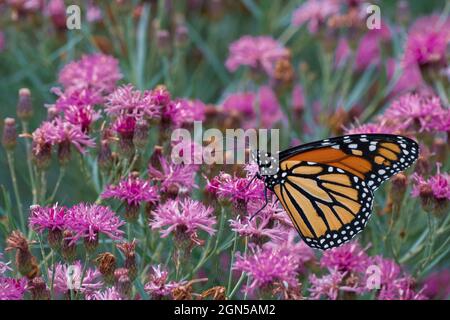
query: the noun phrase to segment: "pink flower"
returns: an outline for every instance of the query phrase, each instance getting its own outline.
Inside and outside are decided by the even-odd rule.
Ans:
[[[4,51],[6,46],[6,42],[4,33],[1,30],[0,33],[0,53]]]
[[[450,270],[444,269],[433,273],[426,277],[425,281],[424,279],[423,289],[424,287],[423,294],[430,299],[447,299],[450,295]]]
[[[118,60],[110,56],[98,53],[83,56],[81,59],[69,63],[60,71],[58,81],[63,85],[65,89],[75,90],[88,89],[92,89],[96,92],[107,93],[112,92],[116,85],[117,81],[122,78],[122,74],[120,73]]]
[[[289,51],[278,42],[269,36],[252,36],[246,35],[231,44],[229,48],[229,55],[225,63],[226,67],[230,72],[234,72],[241,66],[248,66],[254,69],[262,69],[267,75],[272,76],[274,71],[276,61],[283,59],[288,59],[290,55]]]
[[[346,273],[335,270],[331,270],[329,274],[325,275],[320,278],[313,274],[309,276],[309,282],[312,284],[309,290],[311,292],[310,299],[320,299],[323,297],[333,300],[337,300],[339,293],[340,293],[343,280]]]
[[[47,4],[45,9],[46,13],[51,19],[51,20],[56,28],[65,28],[66,26],[66,7],[64,1],[65,0],[49,0]]]
[[[118,228],[125,224],[110,208],[94,204],[87,204],[81,203],[69,209],[67,215],[67,228],[74,233],[73,234],[72,242],[76,242],[79,238],[84,238],[91,241],[97,241],[99,233],[102,233],[114,240],[121,240],[124,232]]]
[[[404,57],[404,61],[405,65],[414,64],[421,66],[432,64],[446,65],[446,61],[447,47],[450,41],[450,19],[442,19],[438,14],[425,17],[419,18],[410,29],[408,36]]]
[[[180,282],[168,281],[168,271],[162,269],[161,264],[156,266],[152,266],[152,270],[149,276],[149,281],[145,285],[144,290],[150,295],[152,299],[157,300],[161,299],[165,297],[171,297],[172,291],[176,288],[187,283],[184,281]]]
[[[419,67],[415,64],[410,64],[406,66],[397,63],[393,58],[387,59],[386,70],[389,80],[397,79],[394,87],[392,90],[392,94],[395,95],[405,93],[411,91],[420,89],[426,87],[422,77]]]
[[[91,2],[90,0],[86,13],[86,20],[91,23],[95,23],[101,21],[103,16],[103,14],[100,7],[95,5],[92,0]]]
[[[190,192],[193,188],[197,188],[197,185],[195,183],[195,177],[197,166],[193,165],[174,164],[170,164],[163,156],[160,156],[159,159],[160,168],[156,168],[149,164],[148,170],[149,176],[157,181],[159,181],[161,186],[162,192],[167,192],[172,190],[170,189],[176,188],[178,194],[182,194]]]
[[[307,245],[304,241],[300,240],[297,232],[293,227],[285,232],[283,240],[272,240],[264,245],[268,247],[276,248],[277,250],[286,251],[290,253],[296,261],[298,273],[303,273],[307,270],[305,264],[314,262],[316,259],[315,253],[313,249]],[[282,214],[286,215],[283,210]]]
[[[132,141],[132,140],[136,126],[136,119],[132,116],[127,115],[123,115],[119,117],[118,117],[114,123],[113,124],[113,130],[123,139]]]
[[[391,39],[391,33],[389,29],[383,22],[381,25],[381,29],[377,29],[371,30],[366,34],[363,37],[360,41],[356,52],[355,65],[357,70],[362,70],[366,69],[369,65],[379,65],[381,58],[381,49],[382,43],[387,41]]]
[[[104,192],[100,196],[105,199],[110,198],[115,198],[121,200],[125,202],[130,206],[138,206],[144,202],[151,203],[155,203],[159,200],[159,196],[157,192],[156,187],[151,185],[148,181],[144,181],[138,177],[129,176],[129,177],[120,181],[116,186],[112,185],[108,186]]]
[[[142,92],[136,89],[130,84],[116,88],[110,95],[106,97],[105,109],[107,114],[115,116],[125,115],[132,116],[136,118],[143,117],[147,119],[159,118],[161,114],[160,106],[155,103],[152,91],[146,91]]]
[[[24,294],[26,290],[27,282],[26,278],[17,279],[4,277],[0,276],[0,300],[22,300]]]
[[[166,119],[170,119],[171,123],[173,123],[176,127],[180,127],[184,124],[190,124],[196,121],[203,121],[205,118],[205,104],[201,101],[197,99],[195,100],[182,99],[178,99],[168,104],[164,111],[163,115]]]
[[[349,128],[345,128],[345,134],[365,134],[363,133],[374,134],[380,133],[391,134],[396,133],[399,129],[386,124],[386,121],[382,121],[381,123],[371,123],[354,126],[353,126]]]
[[[208,181],[207,190],[215,195],[221,200],[228,199],[235,203],[242,202],[247,203],[252,200],[257,200],[262,201],[265,199],[264,194],[264,183],[258,179],[249,184],[250,180],[249,178],[245,178],[233,177],[226,173],[222,172],[210,181]]]
[[[292,95],[291,102],[294,110],[297,111],[303,111],[305,107],[306,102],[305,99],[305,95],[303,87],[299,84],[295,85],[292,91]]]
[[[250,218],[256,210],[259,210],[262,206],[261,202],[257,202],[253,207],[257,209],[249,210],[249,215],[244,217],[238,216],[234,219],[229,220],[230,224],[231,230],[237,233],[241,236],[247,236],[259,243],[262,241],[271,240],[282,240],[286,238],[286,230],[282,228],[279,223],[275,223],[274,215],[274,211],[279,210],[279,206],[272,203],[268,204],[266,208],[260,212],[250,220]]]
[[[58,112],[64,112],[69,108],[74,106],[81,107],[92,106],[97,105],[103,103],[104,99],[99,93],[91,89],[86,88],[80,89],[67,89],[63,91],[59,88],[52,88],[52,92],[58,96],[58,98],[55,104],[49,106],[55,106]]]
[[[191,199],[187,198],[182,200],[177,199],[168,201],[164,204],[160,204],[155,211],[152,212],[153,218],[149,224],[152,229],[159,229],[162,237],[166,237],[173,233],[181,233],[197,244],[201,244],[197,234],[198,231],[206,231],[210,236],[215,233],[215,229],[213,227],[216,222],[212,207],[206,207],[201,203]]]
[[[367,267],[370,263],[369,258],[362,248],[360,247],[358,243],[352,242],[332,249],[324,252],[322,257],[320,261],[320,265],[330,270],[334,269],[341,272],[359,272],[364,273]]]
[[[78,291],[89,295],[102,288],[103,285],[101,273],[96,269],[87,268],[85,271],[81,261],[76,261],[70,265],[60,263],[56,263],[54,275],[51,267],[48,271],[50,279],[54,278],[54,284],[53,282],[55,292],[62,294],[69,294],[70,290]]]
[[[243,255],[239,253],[236,254],[236,260],[233,266],[233,269],[238,271],[245,272],[250,276],[250,284],[243,289],[251,294],[257,290],[270,289],[271,286],[289,288],[297,288],[298,284],[297,275],[298,277],[297,264],[297,260],[291,252],[270,247],[263,247],[263,248],[251,246],[249,254]]]
[[[436,96],[429,97],[417,94],[406,94],[394,101],[386,111],[383,117],[388,121],[393,121],[399,124],[406,131],[409,129],[414,129],[420,131],[434,131],[438,128],[433,127],[437,118],[441,117],[444,111],[441,104],[440,99]]]
[[[57,230],[61,231],[65,229],[66,225],[66,207],[61,207],[56,204],[50,207],[42,207],[38,205],[32,206],[30,208],[31,216],[30,214],[29,221],[30,227],[34,230],[39,232],[43,232],[45,230],[53,231]]]
[[[239,93],[234,93],[230,95],[225,99],[223,103],[223,107],[224,111],[233,114],[241,116],[247,123],[252,121],[256,115],[256,113],[254,109],[255,95],[253,92],[237,92]]]
[[[86,294],[86,300],[123,300],[122,297],[115,287],[110,287],[112,288],[106,288],[105,290],[101,291],[97,291],[90,293],[90,292]]]
[[[351,49],[348,41],[347,38],[343,37],[341,38],[340,38],[335,52],[334,63],[337,68],[342,67],[346,62],[350,56],[351,54]]]
[[[272,128],[272,126],[278,122],[283,119],[283,114],[281,110],[281,106],[275,93],[269,86],[262,86],[259,90],[258,94],[259,110],[260,126],[264,128]]]
[[[88,133],[92,123],[96,121],[101,117],[99,112],[95,110],[93,106],[89,105],[83,106],[79,106],[73,105],[68,107],[64,113],[64,117],[66,121],[76,126],[81,127],[82,131]]]
[[[85,153],[85,147],[95,147],[95,142],[87,134],[83,132],[81,127],[65,121],[60,119],[61,118],[57,118],[51,122],[51,125],[47,125],[44,127],[46,131],[45,133],[48,140],[52,145],[56,145],[64,143],[68,143],[73,145],[77,148],[80,153]]]
[[[299,27],[307,23],[309,32],[314,33],[318,32],[320,26],[325,24],[326,20],[331,16],[339,13],[340,8],[338,3],[328,0],[308,0],[295,10],[292,16],[292,25]]]
[[[384,258],[380,256],[376,256],[372,258],[372,264],[376,265],[380,270],[380,283],[381,287],[377,297],[380,300],[421,300],[425,298],[420,292],[416,292],[413,290],[414,282],[410,276],[402,272],[401,268],[392,260]]]
[[[426,179],[423,177],[416,174],[413,175],[413,179],[415,183],[413,187],[412,194],[413,197],[420,197],[421,193],[424,188],[429,188],[432,192],[435,199],[440,200],[450,200],[450,175],[447,173],[440,173],[440,163],[437,166],[437,171],[436,175],[429,177],[431,178]]]

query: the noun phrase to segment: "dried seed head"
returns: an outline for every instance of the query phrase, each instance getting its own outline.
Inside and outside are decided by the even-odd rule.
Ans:
[[[95,261],[101,274],[102,274],[105,280],[108,284],[110,284],[114,283],[114,273],[116,269],[116,260],[115,256],[111,253],[110,252],[106,252],[98,255]]]

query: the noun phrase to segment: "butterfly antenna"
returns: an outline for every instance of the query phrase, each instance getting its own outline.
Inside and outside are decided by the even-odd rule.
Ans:
[[[257,215],[267,206],[269,201],[268,202],[267,190],[265,187],[264,192],[265,200],[265,204],[250,217],[249,221],[250,221]]]

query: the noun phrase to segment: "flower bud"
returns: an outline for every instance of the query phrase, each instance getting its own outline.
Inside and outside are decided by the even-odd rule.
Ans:
[[[183,47],[187,45],[189,39],[188,30],[186,26],[184,25],[178,25],[175,32],[175,45],[179,47]]]
[[[130,279],[128,275],[128,270],[125,268],[120,268],[115,270],[114,274],[115,278],[115,286],[120,294],[123,298],[129,298],[131,294],[132,286],[131,280]]]
[[[166,30],[157,30],[156,35],[157,46],[161,54],[167,54],[170,49],[170,44],[171,46],[170,39],[170,35],[168,31]]]
[[[76,243],[72,241],[72,236],[73,236],[71,232],[67,230],[63,232],[63,238],[61,250],[61,253],[64,259],[68,262],[73,262],[76,256]]]
[[[58,115],[58,109],[57,111],[56,107],[49,107],[47,110],[47,121],[53,121]]]
[[[149,134],[149,126],[147,121],[143,119],[141,119],[137,121],[133,139],[133,142],[136,147],[136,148],[143,149],[147,145]]]
[[[133,241],[128,243],[128,242],[121,243],[116,245],[119,250],[124,254],[125,258],[125,267],[128,271],[128,276],[132,282],[133,281],[135,280],[137,276],[137,267],[135,250],[136,246],[136,240],[134,239]]]
[[[33,114],[33,109],[31,99],[31,94],[29,89],[27,88],[23,88],[19,90],[19,98],[16,110],[18,118],[23,121],[26,122],[30,120],[32,118]]]
[[[57,229],[53,229],[55,230],[49,230],[47,238],[47,240],[51,248],[55,250],[59,250],[61,247],[62,242],[63,238],[63,234],[61,230]]]
[[[2,144],[3,146],[7,151],[14,150],[16,146],[17,142],[17,135],[15,119],[11,118],[6,118],[4,121],[4,126],[2,140]]]
[[[100,144],[100,149],[98,155],[98,163],[101,171],[105,173],[109,172],[112,166],[113,162],[112,152],[110,146],[110,142],[107,140],[102,140]]]
[[[50,300],[51,296],[51,294],[43,278],[41,277],[37,277],[28,282],[28,289],[31,293],[32,300]]]
[[[71,156],[71,145],[70,141],[65,141],[63,142],[58,144],[58,152],[57,150],[59,163],[61,166],[65,166],[70,160]]]
[[[97,248],[99,243],[98,234],[97,232],[92,239],[88,237],[86,238],[84,238],[84,245],[86,249],[86,251],[90,254],[94,253]]]

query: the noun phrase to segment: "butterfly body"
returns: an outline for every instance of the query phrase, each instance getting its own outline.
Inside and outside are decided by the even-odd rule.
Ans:
[[[277,157],[258,153],[257,162],[261,170],[273,168],[270,174],[258,176],[264,180],[266,188],[274,192],[305,242],[312,247],[324,250],[339,246],[353,238],[356,234],[362,231],[367,224],[372,212],[374,192],[381,184],[395,174],[407,168],[417,159],[419,152],[417,143],[407,137],[379,134],[363,134],[359,135],[350,135],[309,143],[280,152]]]

